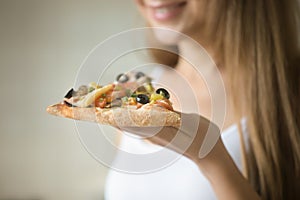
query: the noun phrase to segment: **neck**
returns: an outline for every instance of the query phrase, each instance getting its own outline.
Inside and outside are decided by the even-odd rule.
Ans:
[[[200,50],[205,52],[213,59],[217,66],[221,66],[220,56],[218,52],[214,49],[212,43],[208,41],[210,40],[207,38],[206,40],[204,36],[199,36],[197,37],[185,38],[181,39],[178,43],[179,53],[184,56],[189,55],[200,56],[196,53],[199,52],[199,48]],[[181,59],[178,60],[181,62]]]
[[[193,76],[195,75],[194,70],[191,70],[192,68],[193,67],[198,70],[201,74],[206,75],[213,75],[212,73],[216,70],[214,66],[219,66],[221,66],[220,65],[217,58],[218,58],[217,53],[213,50],[212,46],[207,43],[203,42],[198,42],[202,40],[181,39],[178,43],[179,54],[179,58],[178,63],[176,67],[179,70],[184,74],[189,76]],[[217,69],[223,74],[223,70],[219,67]]]
[[[191,42],[190,40],[182,40],[178,43],[179,53],[179,58],[176,70],[186,78],[196,91],[195,91],[200,105],[201,103],[202,111],[204,112],[200,113],[213,121],[221,127],[224,127],[222,123],[226,107],[229,108],[229,105],[226,106],[226,97],[224,85],[226,88],[226,77],[224,77],[224,70],[218,67],[214,61],[217,57],[212,47],[207,44],[203,47],[199,45],[196,41]],[[220,110],[220,113],[214,116],[211,115],[211,110],[213,104],[215,109]],[[225,123],[225,127],[232,123],[232,120],[227,117],[227,121]],[[207,111],[205,110],[207,107]]]

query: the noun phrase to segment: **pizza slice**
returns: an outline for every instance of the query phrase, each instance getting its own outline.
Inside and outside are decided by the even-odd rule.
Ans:
[[[152,84],[152,79],[141,72],[128,72],[130,73],[118,75],[114,83],[103,86],[91,82],[88,86],[84,85],[79,87],[77,91],[73,89],[69,90],[65,96],[63,102],[48,107],[47,112],[53,115],[79,120],[94,122],[101,124],[110,125],[120,127],[138,127],[161,126],[167,126],[180,127],[180,115],[173,110],[169,92],[163,88],[159,88],[155,90]]]

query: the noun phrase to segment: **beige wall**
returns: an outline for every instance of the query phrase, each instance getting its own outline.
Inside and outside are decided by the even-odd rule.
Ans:
[[[46,114],[45,110],[46,106],[59,100],[69,87],[73,84],[76,73],[83,60],[92,48],[109,36],[132,27],[136,27],[139,22],[139,17],[135,10],[132,0],[10,0],[0,0],[0,91],[1,95],[0,114],[0,199],[35,199],[76,200],[87,200],[102,199],[103,187],[106,175],[107,169],[92,158],[85,150],[81,144],[75,130],[74,123],[70,120],[56,118]],[[108,152],[112,157],[114,152]]]

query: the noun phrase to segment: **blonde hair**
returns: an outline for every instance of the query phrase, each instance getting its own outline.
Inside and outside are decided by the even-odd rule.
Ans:
[[[299,22],[300,16],[298,0],[251,0],[209,0],[207,4],[208,8],[205,32],[213,42],[214,48],[219,50],[221,62],[231,78],[231,89],[233,93],[232,101],[235,107],[237,124],[243,116],[247,118],[247,130],[249,137],[247,141],[249,148],[245,149],[244,140],[241,136],[245,167],[245,175],[253,186],[263,199],[279,200],[284,199],[295,199],[299,196],[300,160],[300,135],[299,131],[300,123],[300,101],[299,54]],[[177,63],[178,57],[174,56],[167,58],[160,53],[161,58],[155,57],[163,63]],[[156,51],[154,57],[160,55]]]

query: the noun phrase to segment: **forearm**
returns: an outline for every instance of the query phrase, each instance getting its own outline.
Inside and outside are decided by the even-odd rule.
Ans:
[[[216,145],[212,152],[205,158],[196,162],[202,172],[206,176],[210,183],[216,195],[219,200],[241,200],[239,199],[248,200],[246,199],[253,200],[259,200],[260,198],[254,190],[246,179],[245,179],[236,166],[221,141],[219,141]]]

